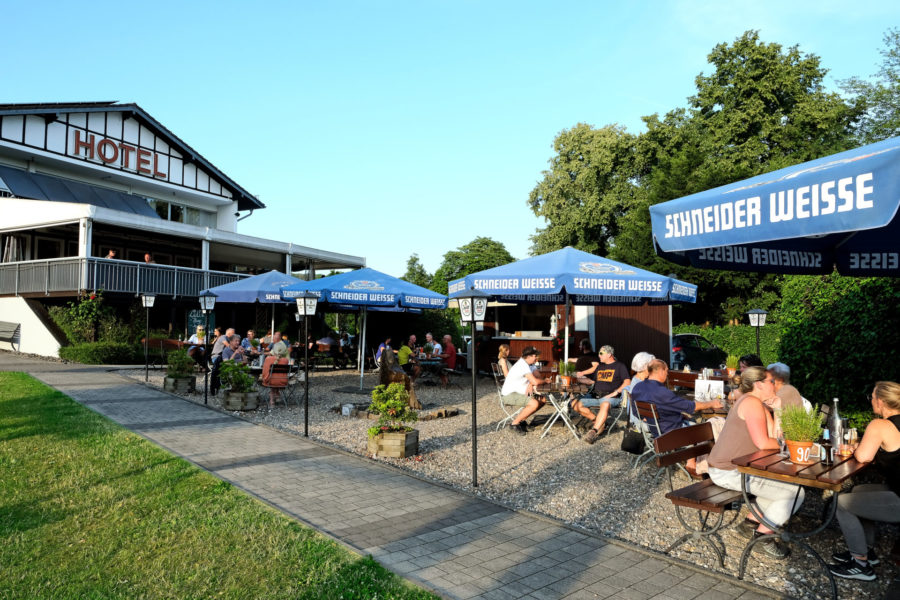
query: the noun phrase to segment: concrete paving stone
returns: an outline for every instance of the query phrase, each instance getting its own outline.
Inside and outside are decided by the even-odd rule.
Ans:
[[[519,581],[524,585],[526,585],[534,589],[540,589],[562,580],[563,578],[557,574],[551,573],[545,570],[524,577]]]
[[[647,600],[652,597],[650,594],[631,588],[620,590],[614,596],[615,600]]]
[[[483,600],[513,600],[519,597],[509,592],[502,588],[494,588],[482,593],[480,597]]]
[[[758,592],[747,590],[736,598],[739,600],[771,600],[776,597],[780,597],[782,596],[773,593],[772,595],[766,595]],[[886,598],[890,598],[890,594],[886,594]]]
[[[704,593],[693,588],[677,585],[668,588],[665,593],[673,600],[692,600],[696,598],[703,598],[705,597]]]
[[[476,579],[466,570],[458,570],[445,574],[444,578],[457,586],[472,582]]]
[[[618,572],[618,575],[625,580],[633,582],[642,581],[648,578],[648,572],[638,566],[633,566]]]
[[[581,589],[573,592],[567,595],[562,597],[566,600],[596,600],[601,599],[607,597],[607,596],[598,595],[597,593],[590,591],[586,589]]]
[[[640,591],[646,592],[652,596],[657,595],[666,591],[665,587],[646,581],[639,581],[641,582],[636,582],[627,587],[631,589],[636,589]]]
[[[646,580],[652,583],[663,586],[665,588],[675,586],[685,579],[684,575],[678,576],[658,571]],[[640,568],[644,568],[644,562],[637,566]]]
[[[723,581],[719,581],[712,589],[711,591],[717,591],[722,592],[727,594],[731,594],[731,597],[735,598],[741,594],[745,591],[745,589],[733,585],[729,582]]]
[[[734,593],[729,593],[722,590],[712,589],[703,592],[702,596],[703,600],[732,600],[745,590],[742,588],[737,588]]]
[[[454,590],[454,597],[466,600],[479,597],[486,591],[472,582],[468,582],[457,586]]]

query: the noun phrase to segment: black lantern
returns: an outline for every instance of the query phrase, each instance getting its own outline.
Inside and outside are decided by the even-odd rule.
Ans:
[[[155,300],[155,295],[143,294],[141,297],[143,306],[146,310],[146,321],[144,345],[145,357],[145,382],[147,382],[149,377],[149,318],[149,309],[153,307]]]
[[[750,309],[747,313],[749,320],[749,324],[756,329],[756,354],[761,360],[760,351],[760,338],[759,329],[765,326],[767,311],[760,309]]]

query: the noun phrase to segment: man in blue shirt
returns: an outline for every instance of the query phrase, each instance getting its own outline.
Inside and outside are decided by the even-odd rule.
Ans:
[[[691,415],[698,411],[713,408],[722,408],[721,400],[715,400],[707,402],[695,402],[684,397],[677,395],[666,387],[668,368],[667,364],[658,358],[649,362],[647,379],[635,385],[632,391],[632,400],[637,401],[651,403],[656,405],[660,431],[657,431],[653,423],[649,423],[651,434],[655,438],[685,424],[686,415]]]

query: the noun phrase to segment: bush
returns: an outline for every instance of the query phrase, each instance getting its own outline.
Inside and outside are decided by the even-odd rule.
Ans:
[[[395,432],[410,431],[411,427],[404,424],[408,422],[415,422],[418,418],[418,413],[409,407],[409,395],[402,383],[392,383],[388,386],[380,385],[372,391],[372,401],[367,411],[380,416],[377,425],[368,429],[369,438],[384,432]]]
[[[187,349],[180,349],[169,352],[167,358],[167,370],[166,375],[171,378],[184,378],[192,375],[195,362],[188,354]]]
[[[824,276],[786,276],[783,291],[781,347],[778,355],[792,370],[791,381],[804,395],[815,403],[830,402],[833,397],[840,398],[841,413],[870,411],[869,395],[875,382],[881,380],[900,381],[900,347],[896,343],[896,334],[900,329],[900,279],[845,277],[836,274]]]
[[[740,356],[747,354],[756,354],[756,328],[746,325],[709,326],[701,325],[680,324],[673,327],[673,334],[684,333],[697,333],[731,355]],[[768,364],[779,361],[779,346],[781,339],[780,325],[767,320],[766,326],[759,329],[761,358],[764,364]]]
[[[143,351],[141,347],[130,343],[110,342],[89,342],[59,348],[59,355],[61,359],[86,364],[135,364],[143,361]]]

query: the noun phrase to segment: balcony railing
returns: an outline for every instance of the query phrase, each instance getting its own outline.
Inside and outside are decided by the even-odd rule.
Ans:
[[[174,296],[198,296],[200,291],[247,277],[242,274],[97,258],[61,258],[45,260],[0,263],[0,295],[13,295],[103,290],[107,292],[143,293]]]

